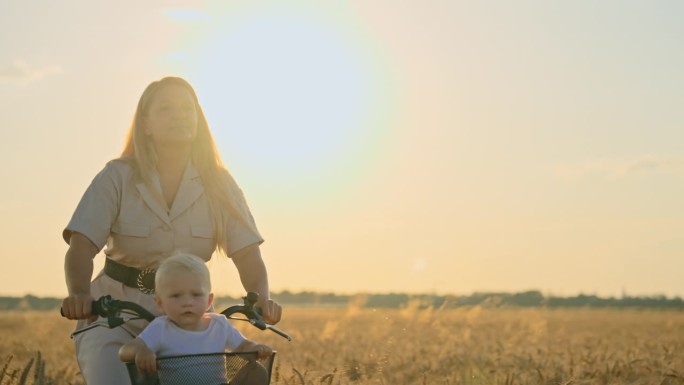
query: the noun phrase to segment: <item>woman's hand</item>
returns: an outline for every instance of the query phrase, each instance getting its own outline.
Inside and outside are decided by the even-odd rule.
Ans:
[[[72,320],[81,319],[89,319],[89,321],[95,320],[98,316],[92,314],[92,303],[94,300],[90,294],[78,294],[72,295],[63,299],[62,306],[62,315],[67,318]]]
[[[282,313],[282,307],[276,302],[271,299],[269,299],[259,303],[258,306],[261,307],[261,313],[263,317],[265,322],[270,324],[274,324],[278,323],[281,319]]]

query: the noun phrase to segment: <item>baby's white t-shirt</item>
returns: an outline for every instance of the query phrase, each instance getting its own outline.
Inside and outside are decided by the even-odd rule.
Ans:
[[[160,316],[156,318],[137,336],[142,339],[148,347],[160,357],[192,354],[216,353],[235,350],[245,339],[239,331],[232,326],[224,315],[213,313],[206,313],[211,319],[208,329],[200,331],[193,331],[182,329],[177,326],[165,316]]]

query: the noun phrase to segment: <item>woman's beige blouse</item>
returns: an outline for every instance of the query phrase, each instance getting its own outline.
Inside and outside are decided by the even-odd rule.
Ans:
[[[104,252],[107,257],[125,265],[140,268],[156,268],[161,261],[175,252],[188,252],[208,261],[216,248],[213,225],[208,201],[198,173],[189,162],[169,212],[155,196],[162,196],[158,177],[154,177],[149,186],[134,177],[132,167],[124,160],[113,160],[96,176],[84,194],[63,234],[64,239],[68,244],[72,232],[78,232],[84,235],[100,249],[105,248]],[[237,220],[231,219],[227,227],[227,251],[229,256],[245,247],[264,242],[252,221],[252,229]],[[253,221],[250,213],[247,219]],[[156,189],[156,194],[149,189]]]

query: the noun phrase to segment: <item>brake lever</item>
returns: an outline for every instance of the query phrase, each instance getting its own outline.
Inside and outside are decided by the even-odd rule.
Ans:
[[[288,335],[288,334],[276,327],[272,325],[268,325],[267,323],[267,328],[272,331],[281,336],[285,338],[289,341],[292,341],[292,337]]]
[[[246,318],[240,318],[240,320],[248,322],[259,329],[264,330],[268,329],[285,338],[289,341],[292,341],[292,337],[278,328],[270,324],[266,323],[263,317],[261,308],[256,306],[258,299],[258,293],[248,291],[247,296],[243,297],[244,305],[238,305],[232,306],[221,313],[232,319],[238,319],[232,317],[232,314],[236,312],[245,316]]]
[[[254,307],[254,312],[258,320],[253,324],[262,330],[268,329],[285,338],[289,341],[292,341],[292,337],[277,327],[271,324],[265,322],[263,316],[261,307]]]

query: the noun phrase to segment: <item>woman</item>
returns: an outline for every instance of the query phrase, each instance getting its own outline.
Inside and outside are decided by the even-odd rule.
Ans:
[[[207,262],[216,249],[232,258],[245,290],[259,293],[260,302],[266,322],[277,323],[281,317],[281,307],[270,299],[267,272],[258,247],[263,242],[241,191],[221,161],[204,115],[192,86],[180,77],[166,77],[149,85],[142,94],[121,157],[109,162],[94,179],[82,198],[63,234],[69,246],[65,259],[65,275],[69,295],[63,301],[63,312],[67,318],[80,320],[78,327],[93,319],[91,304],[93,299],[108,294],[115,298],[137,302],[158,315],[153,296],[154,270],[162,260],[176,252],[193,253]],[[87,384],[124,384],[129,382],[125,367],[118,359],[119,347],[134,337],[145,326],[141,323],[113,329],[97,328],[74,337],[79,365]],[[105,246],[105,267],[92,282],[93,258]]]

